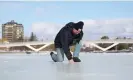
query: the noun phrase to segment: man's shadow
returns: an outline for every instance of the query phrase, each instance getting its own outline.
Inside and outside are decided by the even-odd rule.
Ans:
[[[55,62],[56,68],[56,80],[83,80],[82,71],[82,67],[81,63],[72,63],[74,64],[69,63],[57,62],[56,64]]]

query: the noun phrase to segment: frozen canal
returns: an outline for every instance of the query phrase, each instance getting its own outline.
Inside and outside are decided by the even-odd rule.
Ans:
[[[133,80],[133,54],[131,53],[116,53],[118,54],[112,53],[103,53],[105,54],[99,53],[91,53],[89,54],[81,53],[80,57],[82,61],[83,62],[79,63],[69,64],[66,59],[62,64],[61,62],[55,63],[53,62],[48,54],[47,55],[41,54],[0,54],[0,80]]]

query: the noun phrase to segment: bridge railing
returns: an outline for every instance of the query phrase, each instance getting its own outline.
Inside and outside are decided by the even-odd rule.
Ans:
[[[120,43],[133,43],[133,39],[102,39],[100,40],[83,40],[82,42],[95,43],[113,43],[117,42]],[[29,41],[27,42],[14,42],[4,43],[0,43],[1,44],[21,44],[19,43],[24,44],[25,44],[32,43],[30,44],[35,43],[42,43],[40,44],[45,43],[54,43],[54,41]]]

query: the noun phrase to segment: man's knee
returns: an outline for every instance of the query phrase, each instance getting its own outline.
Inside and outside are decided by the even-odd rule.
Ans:
[[[63,62],[64,61],[63,57],[62,59],[58,59],[57,62]]]

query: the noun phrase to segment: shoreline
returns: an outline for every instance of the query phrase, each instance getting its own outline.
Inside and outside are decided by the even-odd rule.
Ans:
[[[17,53],[28,54],[29,53],[30,54],[35,53],[39,53],[37,54],[42,53],[50,53],[52,51],[41,51],[37,52],[33,51],[0,51],[0,54],[12,53],[16,53],[17,55]],[[95,51],[83,52],[86,53],[133,53],[133,51],[127,50],[120,50],[118,51]],[[54,50],[53,52],[55,52]],[[82,53],[82,52],[81,51],[81,53]]]

